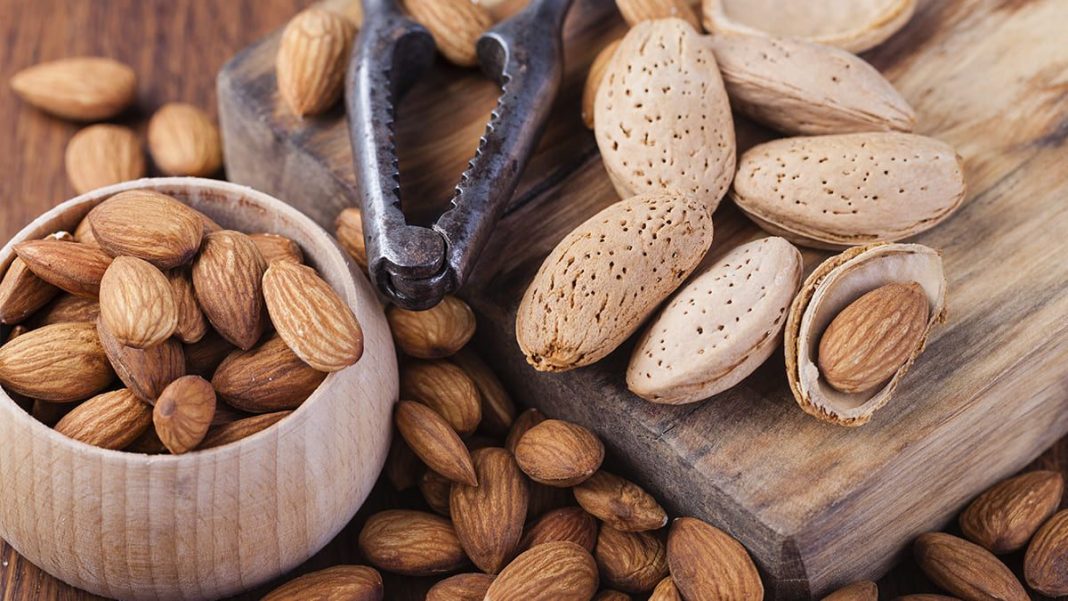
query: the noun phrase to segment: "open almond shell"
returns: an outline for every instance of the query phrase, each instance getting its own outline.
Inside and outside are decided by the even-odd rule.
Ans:
[[[876,411],[887,403],[906,372],[922,351],[932,328],[945,320],[945,299],[947,286],[940,253],[926,246],[915,244],[875,244],[850,249],[825,261],[807,278],[791,306],[785,328],[785,360],[789,384],[796,401],[804,411],[822,420],[845,426],[859,426],[868,422]],[[930,309],[927,323],[920,342],[907,359],[889,380],[874,390],[853,394],[842,393],[834,389],[822,378],[816,361],[820,338],[831,321],[847,306],[865,293],[890,283],[904,283],[917,282],[926,294]]]

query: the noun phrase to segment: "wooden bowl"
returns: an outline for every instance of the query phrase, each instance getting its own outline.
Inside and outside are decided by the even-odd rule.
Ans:
[[[385,461],[389,443],[391,410],[398,396],[397,367],[392,339],[380,304],[366,278],[356,270],[330,236],[300,212],[270,196],[239,185],[194,178],[162,178],[129,182],[93,191],[57,206],[27,226],[0,250],[0,274],[11,264],[14,244],[62,230],[72,231],[89,209],[118,191],[149,188],[171,195],[212,217],[222,226],[247,232],[267,231],[288,236],[301,246],[306,258],[354,310],[363,328],[366,349],[360,363],[329,376],[307,401],[290,416],[263,432],[221,448],[178,456],[151,456],[96,448],[65,437],[33,419],[6,394],[0,392],[0,535],[27,559],[65,582],[103,596],[127,599],[212,599],[249,589],[290,570],[317,552],[343,528],[367,497]]]

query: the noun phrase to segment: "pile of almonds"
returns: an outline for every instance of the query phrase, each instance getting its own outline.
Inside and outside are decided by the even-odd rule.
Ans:
[[[298,407],[330,373],[356,363],[363,352],[362,330],[351,310],[313,268],[304,265],[299,245],[284,237],[266,233],[249,235],[221,228],[205,215],[168,195],[146,189],[118,193],[91,209],[72,235],[65,232],[15,245],[16,256],[0,281],[0,323],[14,326],[0,350],[0,384],[32,414],[64,435],[98,447],[148,453],[181,453],[228,444],[268,427]]]

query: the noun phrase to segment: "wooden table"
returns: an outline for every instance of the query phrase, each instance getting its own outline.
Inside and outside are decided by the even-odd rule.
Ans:
[[[185,0],[169,2],[146,2],[142,0],[114,0],[91,2],[80,0],[0,0],[0,82],[6,82],[18,69],[40,61],[81,54],[96,54],[115,57],[132,65],[141,76],[138,108],[122,120],[143,132],[148,114],[163,102],[181,99],[215,112],[215,75],[222,64],[234,53],[285,22],[307,0]],[[24,106],[4,85],[0,84],[0,181],[0,235],[6,240],[39,213],[74,194],[62,170],[65,143],[79,127],[53,119]],[[0,543],[0,599],[95,599],[56,580],[24,560],[7,545]],[[354,541],[361,518],[357,519],[301,570],[317,569],[342,562],[358,562]],[[907,592],[934,591],[908,561],[880,583],[884,599]],[[387,589],[393,599],[420,599],[426,582],[399,582],[387,577]],[[1037,461],[1038,465],[1068,472],[1068,439],[1063,440]],[[374,494],[367,512],[386,505],[410,502],[410,498],[398,498],[383,488]],[[0,502],[17,503],[21,500],[1,497]],[[244,597],[254,599],[262,595],[262,590]],[[1018,568],[1019,558],[1010,558],[1009,563]]]

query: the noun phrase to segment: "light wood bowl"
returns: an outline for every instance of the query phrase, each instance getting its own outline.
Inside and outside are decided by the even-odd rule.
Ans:
[[[254,587],[299,565],[329,542],[352,517],[368,495],[384,463],[389,444],[391,411],[399,393],[394,347],[382,309],[367,279],[354,268],[330,236],[301,213],[271,196],[237,185],[193,177],[138,180],[94,191],[61,204],[32,222],[0,250],[0,274],[13,259],[13,244],[61,230],[71,231],[90,208],[119,191],[148,188],[170,194],[210,216],[225,228],[278,233],[296,240],[312,264],[354,310],[363,328],[366,351],[358,364],[328,376],[318,390],[293,414],[267,430],[227,446],[181,456],[152,456],[99,449],[64,437],[32,418],[4,392],[0,397],[0,536],[30,561],[64,581],[103,596],[125,599],[214,599]]]

